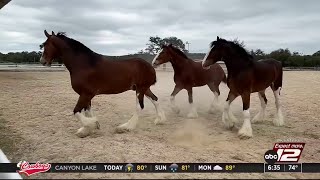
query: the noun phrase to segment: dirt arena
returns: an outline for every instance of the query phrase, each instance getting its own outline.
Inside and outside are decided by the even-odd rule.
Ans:
[[[135,110],[135,93],[131,91],[116,95],[101,95],[94,98],[92,103],[93,111],[100,121],[101,130],[86,138],[79,138],[74,134],[81,125],[72,114],[78,95],[72,90],[68,72],[0,72],[0,129],[1,141],[0,148],[6,149],[10,160],[17,162],[21,160],[47,162],[123,162],[127,163],[144,162],[164,162],[168,163],[191,162],[222,162],[264,162],[263,156],[266,151],[272,148],[276,141],[290,139],[306,142],[300,162],[320,162],[320,118],[319,114],[320,100],[320,71],[286,71],[284,75],[283,88],[281,92],[283,110],[285,117],[285,127],[273,127],[272,120],[275,116],[275,107],[273,94],[271,90],[267,90],[268,103],[265,122],[253,125],[253,138],[246,140],[240,140],[237,136],[237,129],[231,131],[224,129],[221,119],[222,111],[218,110],[213,115],[207,112],[213,97],[208,87],[194,88],[194,100],[200,117],[196,119],[186,119],[188,104],[186,91],[182,91],[177,96],[177,104],[181,110],[179,116],[171,111],[169,98],[174,86],[173,77],[173,72],[157,71],[158,83],[151,89],[158,96],[162,106],[166,113],[168,121],[163,125],[154,125],[155,113],[154,107],[149,100],[145,98],[145,109],[142,114],[137,128],[131,132],[120,134],[115,133],[115,128],[129,119]],[[166,178],[258,178],[262,179],[279,178],[319,178],[319,174],[281,173],[247,174],[103,174],[38,174],[31,178]],[[231,109],[242,124],[242,101],[238,97],[233,103]],[[251,111],[252,117],[259,111],[260,103],[257,94],[251,94]],[[220,109],[225,100],[228,90],[226,84],[221,84],[220,88],[222,93],[219,99]],[[240,128],[240,122],[236,127]]]

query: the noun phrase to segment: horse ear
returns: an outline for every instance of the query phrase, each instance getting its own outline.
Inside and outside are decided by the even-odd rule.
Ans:
[[[52,35],[56,36],[55,35],[55,34],[52,30]]]
[[[220,40],[219,36],[217,36],[217,41]]]
[[[48,39],[50,36],[46,30],[44,30],[44,33]]]

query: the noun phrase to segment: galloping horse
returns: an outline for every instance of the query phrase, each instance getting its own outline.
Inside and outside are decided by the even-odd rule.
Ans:
[[[198,116],[197,111],[193,103],[192,88],[207,85],[214,94],[214,100],[211,105],[209,112],[214,112],[215,102],[220,95],[219,86],[222,81],[226,82],[226,76],[223,70],[220,65],[216,64],[212,66],[207,70],[203,69],[201,65],[201,61],[197,62],[188,58],[184,53],[177,48],[170,44],[168,45],[163,45],[162,48],[153,60],[152,65],[155,66],[165,63],[169,61],[172,65],[174,70],[174,78],[175,86],[170,99],[172,105],[173,110],[177,113],[179,113],[179,109],[175,104],[175,97],[182,89],[186,89],[188,91],[189,103],[191,107],[187,117],[191,118],[195,118]]]
[[[118,130],[131,130],[135,128],[137,124],[140,112],[144,107],[144,95],[149,98],[156,108],[157,116],[155,123],[156,124],[162,123],[166,119],[165,115],[158,102],[158,98],[151,92],[150,87],[156,83],[156,74],[154,69],[149,63],[142,59],[136,58],[124,60],[110,60],[101,55],[94,52],[80,42],[68,37],[63,33],[61,33],[49,35],[46,29],[44,32],[47,38],[43,45],[44,45],[44,51],[39,61],[44,65],[48,65],[50,66],[54,58],[61,58],[70,73],[72,89],[80,95],[77,103],[73,111],[77,119],[82,123],[82,127],[77,131],[76,135],[80,137],[88,136],[94,129],[99,129],[100,126],[97,120],[93,115],[91,111],[91,101],[94,96],[101,94],[116,94],[131,90],[136,91],[136,111],[132,118],[126,123],[118,126]],[[85,112],[83,116],[82,109]]]
[[[277,111],[277,117],[273,122],[275,126],[282,126],[284,123],[281,107],[279,96],[280,96],[280,90],[282,86],[283,72],[281,62],[273,59],[263,59],[258,61],[254,61],[253,57],[241,46],[233,42],[217,37],[217,40],[212,42],[210,50],[203,59],[203,67],[206,68],[220,60],[224,61],[226,65],[228,73],[227,84],[230,89],[222,118],[223,122],[229,128],[233,128],[235,120],[229,110],[230,104],[236,97],[241,96],[243,103],[243,108],[244,122],[238,133],[241,138],[245,138],[252,137],[252,131],[249,108],[250,106],[250,94],[258,91],[258,93],[261,104],[261,108],[258,114],[253,118],[252,122],[263,121],[265,115],[265,111],[267,103],[267,99],[265,95],[265,90],[270,86],[274,94]]]

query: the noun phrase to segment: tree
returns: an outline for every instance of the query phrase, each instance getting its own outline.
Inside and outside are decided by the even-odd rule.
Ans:
[[[250,54],[257,60],[262,59],[266,57],[266,54],[260,49],[256,49],[255,51],[253,50],[250,51]]]
[[[320,50],[316,52],[311,56],[320,56]]]
[[[269,57],[273,58],[282,62],[284,66],[288,66],[289,64],[288,59],[291,55],[291,53],[289,49],[288,48],[284,49],[280,48],[280,49],[273,51],[268,55]]]
[[[245,44],[244,41],[242,41],[237,38],[232,41],[236,44],[237,44],[242,47],[245,48]]]
[[[301,53],[297,52],[298,51],[294,51],[292,54],[292,56],[301,56]]]
[[[178,48],[184,52],[189,52],[185,49],[185,45],[182,40],[176,37],[167,37],[163,39],[157,36],[153,37],[151,36],[149,39],[149,43],[147,43],[148,47],[145,49],[146,53],[152,54],[152,55],[156,54],[161,50],[161,46],[165,44],[170,44],[170,43],[174,46]]]

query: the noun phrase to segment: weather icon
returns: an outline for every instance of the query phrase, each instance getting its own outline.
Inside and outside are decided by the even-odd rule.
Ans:
[[[125,167],[125,172],[133,172],[133,170],[134,166],[131,164],[127,164]]]
[[[178,169],[178,165],[176,164],[171,164],[169,167],[171,171],[172,172],[176,172]]]
[[[217,165],[215,166],[214,166],[213,170],[218,171],[224,170],[223,169],[221,166]]]

